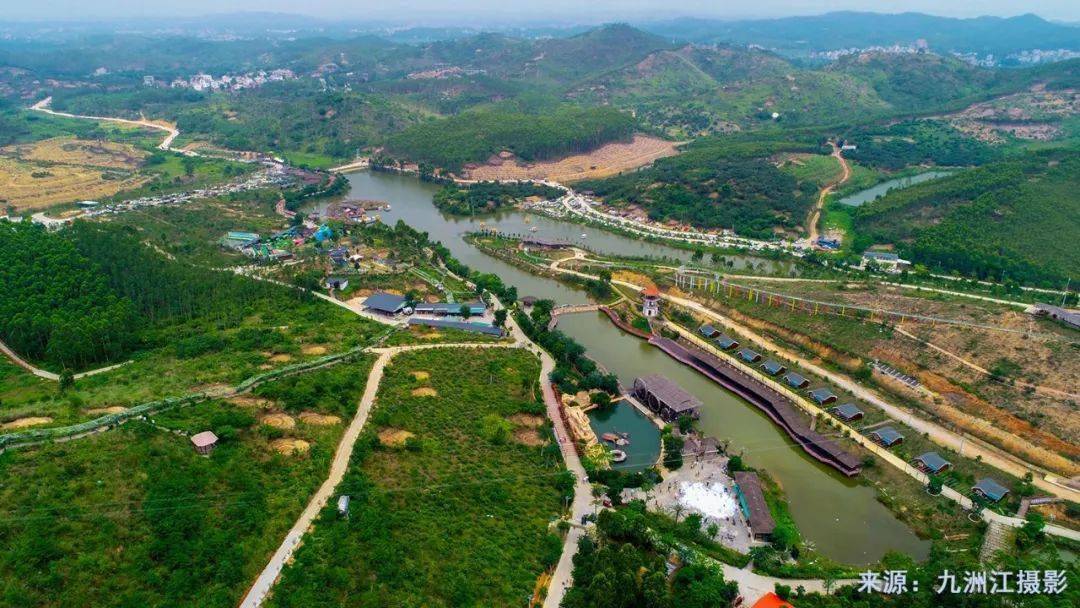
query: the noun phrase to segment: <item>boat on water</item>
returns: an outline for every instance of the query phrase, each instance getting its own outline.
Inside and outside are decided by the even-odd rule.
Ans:
[[[529,228],[530,232],[536,232],[538,229],[538,227],[534,226],[533,226]]]
[[[580,238],[584,239],[587,238],[587,234],[586,233],[582,233]]]
[[[609,442],[614,443],[620,438],[617,434],[610,432],[606,432],[601,435],[601,439]]]
[[[629,437],[628,433],[622,432],[606,432],[601,435],[602,439],[619,446],[624,446],[629,444]]]
[[[616,449],[611,451],[613,462],[617,463],[624,462],[627,458],[627,453],[621,450]]]

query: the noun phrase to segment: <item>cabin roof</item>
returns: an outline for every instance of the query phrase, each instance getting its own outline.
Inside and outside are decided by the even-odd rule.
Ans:
[[[920,461],[924,466],[934,472],[940,471],[942,469],[951,464],[937,453],[934,451],[930,451],[916,457],[916,460]]]
[[[865,413],[853,403],[847,403],[833,408],[833,411],[843,418],[848,419]]]
[[[892,445],[897,442],[903,440],[904,436],[894,428],[890,426],[886,426],[875,430],[870,433],[885,445]]]
[[[982,478],[973,486],[973,490],[978,490],[983,494],[992,500],[996,501],[1008,494],[1009,490],[991,478]]]

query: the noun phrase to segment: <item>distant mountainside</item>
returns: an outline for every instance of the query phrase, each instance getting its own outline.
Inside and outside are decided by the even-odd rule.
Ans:
[[[919,39],[925,39],[931,49],[941,52],[963,52],[992,53],[1000,56],[1028,49],[1063,49],[1080,50],[1080,27],[1053,23],[1031,14],[1008,18],[990,17],[963,19],[940,17],[917,13],[887,14],[860,12],[834,12],[821,15],[758,20],[726,21],[689,18],[641,25],[644,30],[669,38],[701,43],[721,43],[754,44],[792,55],[805,56],[814,51],[894,45],[913,45]]]

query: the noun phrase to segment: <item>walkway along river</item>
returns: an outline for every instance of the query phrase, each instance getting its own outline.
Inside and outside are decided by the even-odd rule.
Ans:
[[[732,452],[742,451],[751,466],[764,468],[786,491],[793,516],[802,533],[825,556],[845,563],[864,564],[878,560],[887,550],[897,550],[921,558],[928,552],[929,543],[920,539],[875,499],[875,492],[811,459],[760,411],[652,346],[616,328],[599,313],[564,316],[558,326],[585,346],[590,356],[617,375],[629,387],[634,377],[648,373],[662,373],[705,402],[700,424],[704,433],[729,441]],[[550,279],[532,275],[480,252],[460,239],[464,233],[480,229],[480,223],[508,232],[526,233],[533,225],[542,236],[582,243],[581,234],[587,234],[582,245],[611,254],[686,257],[689,252],[644,242],[582,226],[513,211],[479,219],[446,217],[433,206],[432,196],[437,188],[408,176],[360,171],[349,176],[353,188],[348,197],[386,200],[392,211],[382,213],[382,221],[391,224],[400,219],[445,244],[458,259],[476,270],[498,274],[522,294],[554,299],[561,304],[587,303],[586,294]]]

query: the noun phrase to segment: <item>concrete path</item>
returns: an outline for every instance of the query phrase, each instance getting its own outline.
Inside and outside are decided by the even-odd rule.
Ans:
[[[14,350],[0,340],[0,351],[6,356],[15,364],[36,376],[44,379],[58,382],[60,378],[59,374],[42,369],[35,366],[19,356]],[[90,370],[72,375],[75,380],[114,370],[132,362],[131,360],[115,364],[92,370]]]
[[[739,568],[726,564],[721,565],[724,579],[738,583],[739,592],[746,600],[743,605],[750,605],[762,596],[769,592],[773,592],[776,584],[785,585],[795,589],[801,585],[807,592],[827,594],[834,590],[844,586],[856,584],[858,581],[847,579],[833,581],[827,591],[825,581],[821,579],[785,579],[762,575],[753,572],[750,566]]]
[[[515,348],[517,344],[495,343],[467,343],[461,344],[423,345],[370,349],[379,354],[366,381],[365,389],[358,405],[356,413],[345,432],[335,452],[328,476],[310,500],[240,604],[241,608],[255,608],[261,605],[276,582],[284,566],[289,560],[343,478],[349,464],[354,447],[375,402],[377,393],[385,367],[395,355],[403,352],[436,348]]]

